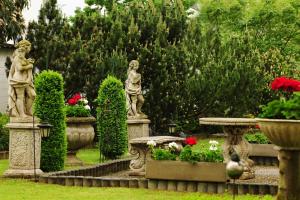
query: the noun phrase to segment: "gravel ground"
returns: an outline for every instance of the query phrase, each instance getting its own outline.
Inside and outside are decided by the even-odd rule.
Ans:
[[[279,171],[278,167],[274,166],[256,166],[253,168],[255,172],[255,178],[253,179],[245,180],[241,180],[235,181],[238,183],[249,183],[262,184],[266,184],[277,185],[279,178]]]

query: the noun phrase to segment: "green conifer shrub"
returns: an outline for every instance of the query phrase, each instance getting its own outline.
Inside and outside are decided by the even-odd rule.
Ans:
[[[44,71],[36,77],[35,81],[36,97],[34,105],[34,110],[37,117],[42,121],[46,121],[53,125],[49,137],[42,140],[41,157],[41,169],[46,172],[53,171],[58,171],[64,169],[64,162],[66,154],[67,148],[66,134],[65,132],[66,126],[65,122],[64,101],[64,82],[62,77],[59,73],[49,70],[48,71]]]
[[[125,93],[123,85],[121,81],[116,78],[112,76],[108,76],[102,83],[100,87],[98,95],[97,122],[97,127],[99,136],[99,140],[100,152],[105,158],[112,159],[118,158],[120,156],[126,151],[127,147],[127,126],[126,121],[127,117]]]

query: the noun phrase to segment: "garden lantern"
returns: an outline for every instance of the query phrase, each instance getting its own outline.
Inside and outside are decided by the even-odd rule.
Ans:
[[[51,127],[53,127],[52,125],[45,121],[43,121],[37,126],[40,128],[40,132],[42,137],[49,137]]]
[[[169,124],[168,125],[168,129],[170,134],[174,134],[176,129],[176,124],[172,122]]]

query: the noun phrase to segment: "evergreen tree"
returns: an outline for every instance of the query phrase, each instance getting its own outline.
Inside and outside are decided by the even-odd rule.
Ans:
[[[32,44],[32,50],[30,55],[36,59],[34,66],[40,70],[49,69],[53,70],[58,71],[64,75],[68,66],[70,61],[69,57],[70,43],[72,36],[69,25],[66,18],[62,14],[61,10],[58,9],[57,4],[57,0],[47,0],[42,6],[39,12],[38,22],[33,21],[29,23],[28,27],[28,31],[27,38]]]
[[[24,20],[22,15],[22,11],[28,4],[29,0],[14,0],[16,1],[8,0],[1,0],[0,3],[0,44],[2,44],[11,39],[16,40],[22,34],[25,27]]]

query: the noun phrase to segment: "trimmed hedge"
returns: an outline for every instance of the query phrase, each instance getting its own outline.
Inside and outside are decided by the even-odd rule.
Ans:
[[[7,115],[0,113],[0,151],[4,151],[9,149],[9,131],[5,126],[8,122],[9,121],[9,117]]]
[[[125,93],[122,82],[116,78],[112,76],[108,76],[102,83],[99,90],[98,97],[97,120],[97,125],[99,137],[100,152],[105,158],[112,159],[118,158],[120,156],[127,150],[127,126],[126,122],[127,118]]]
[[[65,132],[66,126],[65,122],[64,101],[64,82],[62,77],[58,72],[50,71],[44,71],[36,77],[35,83],[36,91],[36,97],[34,107],[35,112],[36,116],[42,120],[46,120],[53,126],[51,130],[50,135],[48,138],[42,140],[41,159],[41,169],[46,172],[53,171],[58,171],[64,169],[64,162],[66,154],[67,148],[66,134]]]

